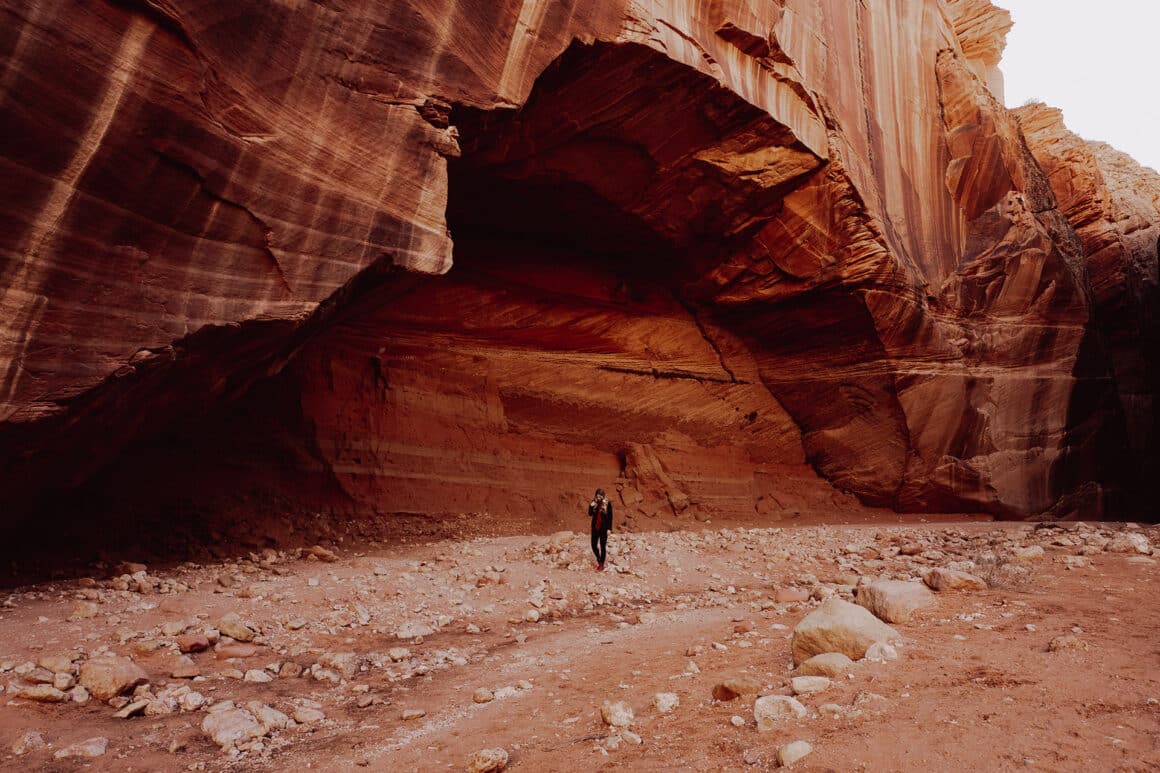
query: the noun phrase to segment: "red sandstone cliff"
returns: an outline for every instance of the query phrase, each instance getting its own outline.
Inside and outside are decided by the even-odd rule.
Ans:
[[[6,5],[3,32],[0,256],[0,480],[15,502],[150,465],[169,487],[205,494],[204,482],[278,480],[282,507],[296,508],[307,490],[326,506],[390,513],[500,512],[536,527],[557,523],[591,487],[617,478],[625,511],[639,516],[785,512],[835,506],[847,491],[872,504],[919,511],[1041,512],[1081,486],[1101,491],[1100,452],[1117,439],[1115,385],[1137,411],[1155,392],[1147,376],[1126,387],[1120,371],[1155,367],[1124,335],[1107,349],[1094,333],[1093,303],[1110,314],[1131,275],[1155,289],[1155,251],[1103,252],[1086,228],[1084,196],[1065,196],[1057,174],[994,96],[1008,16],[984,0],[693,2],[678,0],[457,3],[368,0],[298,6],[173,2]],[[1132,289],[1144,327],[1155,301]],[[196,482],[183,461],[189,453],[202,459]],[[1121,191],[1134,171],[1115,163]]]

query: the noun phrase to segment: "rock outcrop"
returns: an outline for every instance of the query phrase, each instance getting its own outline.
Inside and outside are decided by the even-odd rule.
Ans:
[[[1114,307],[1141,261],[1091,251],[1101,243],[1045,155],[1032,156],[1017,119],[1000,105],[998,62],[1010,18],[985,0],[842,3],[624,0],[495,2],[483,7],[401,0],[293,7],[249,2],[220,7],[175,0],[164,5],[97,2],[74,8],[9,4],[1,94],[7,143],[0,158],[6,214],[0,225],[0,480],[18,515],[56,488],[194,498],[263,481],[279,492],[267,508],[323,507],[375,514],[499,514],[515,527],[557,525],[594,486],[617,480],[621,510],[630,517],[757,513],[769,518],[861,502],[905,510],[1038,514],[1085,487],[1099,516],[1104,426],[1120,421],[1112,376],[1143,361],[1124,335],[1112,336],[1111,361],[1093,328],[1093,301]],[[1140,260],[1143,231],[1122,226],[1122,201],[1098,214]],[[1104,163],[1122,196],[1134,170],[1113,159]],[[1132,412],[1151,399],[1155,380],[1130,385]]]
[[[1160,454],[1156,398],[1160,391],[1160,370],[1155,352],[1160,351],[1158,257],[1160,250],[1160,175],[1104,143],[1085,141],[1066,129],[1061,111],[1039,103],[1014,110],[1036,160],[1047,175],[1061,208],[1082,241],[1092,292],[1093,331],[1109,354],[1115,390],[1086,395],[1089,434],[1102,436],[1105,464],[1099,477],[1139,494],[1160,470]]]

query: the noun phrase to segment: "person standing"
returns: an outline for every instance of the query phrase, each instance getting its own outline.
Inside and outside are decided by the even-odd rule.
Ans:
[[[591,521],[591,546],[596,558],[598,571],[603,571],[606,557],[608,534],[612,528],[613,507],[611,501],[607,499],[603,489],[598,488],[593,499],[590,503],[588,511]]]

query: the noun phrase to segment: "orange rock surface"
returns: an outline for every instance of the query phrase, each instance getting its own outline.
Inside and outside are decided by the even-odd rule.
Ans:
[[[623,0],[458,2],[352,0],[336,5],[170,3],[5,4],[3,87],[5,145],[0,151],[0,482],[22,513],[51,491],[76,489],[91,507],[138,470],[150,470],[147,498],[278,479],[279,508],[320,507],[389,514],[489,513],[536,529],[560,523],[595,486],[614,483],[627,517],[783,516],[862,503],[920,512],[977,511],[1029,516],[1072,501],[1085,517],[1099,517],[1109,491],[1133,485],[1109,471],[1104,452],[1131,434],[1138,449],[1151,440],[1136,426],[1155,394],[1154,359],[1130,339],[1155,310],[1155,239],[1123,217],[1151,218],[1143,197],[1126,202],[1138,171],[1109,151],[1087,150],[1094,163],[1024,137],[1040,132],[1002,107],[998,63],[1010,17],[984,0],[921,2]]]

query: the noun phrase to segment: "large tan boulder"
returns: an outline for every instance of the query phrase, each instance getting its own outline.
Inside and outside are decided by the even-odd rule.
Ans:
[[[923,582],[932,589],[940,592],[966,590],[984,590],[988,587],[986,581],[975,575],[962,571],[945,568],[934,568],[924,573]]]
[[[869,646],[876,642],[902,639],[897,631],[877,618],[865,608],[839,599],[831,599],[808,615],[795,627],[792,642],[792,655],[795,666],[816,655],[831,652],[841,653],[854,660],[862,658]]]
[[[934,595],[924,584],[917,582],[895,581],[878,581],[859,588],[857,599],[859,605],[866,608],[877,617],[887,622],[896,623],[907,622],[915,612],[934,603]]]
[[[112,656],[93,659],[82,664],[79,671],[79,683],[88,690],[93,697],[104,701],[131,690],[135,687],[148,681],[148,675],[132,660],[125,657]]]

